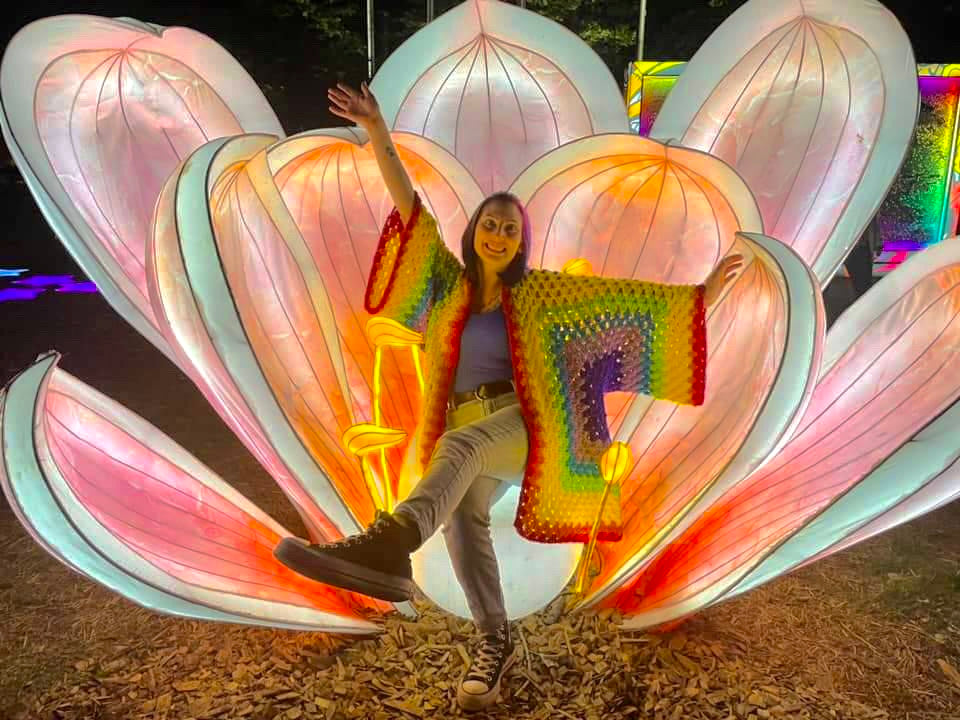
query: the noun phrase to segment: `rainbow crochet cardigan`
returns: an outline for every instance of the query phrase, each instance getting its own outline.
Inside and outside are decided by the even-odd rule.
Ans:
[[[533,270],[504,294],[503,303],[519,400],[528,431],[529,451],[515,525],[522,537],[541,542],[587,542],[605,487],[598,461],[611,442],[604,405],[604,393],[616,391],[638,392],[679,404],[702,405],[705,386],[706,350],[704,287],[661,284]],[[419,462],[426,465],[445,426],[446,406],[459,359],[460,337],[469,314],[471,294],[461,262],[443,245],[436,222],[417,197],[411,218],[405,227],[396,209],[385,222],[365,293],[366,311],[381,314],[425,335],[427,379],[419,441]],[[605,506],[598,533],[599,540],[619,540],[622,534],[619,488],[613,488]]]

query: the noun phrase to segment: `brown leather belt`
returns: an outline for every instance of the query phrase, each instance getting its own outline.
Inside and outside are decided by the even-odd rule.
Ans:
[[[510,393],[515,391],[514,385],[512,381],[497,381],[478,386],[475,390],[452,394],[449,404],[448,409],[453,410],[465,403],[477,400],[485,400],[492,399],[504,394]]]

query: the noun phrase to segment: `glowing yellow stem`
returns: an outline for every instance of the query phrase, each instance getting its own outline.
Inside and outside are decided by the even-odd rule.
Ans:
[[[381,372],[382,350],[378,346],[375,351],[374,376],[374,424],[379,426],[381,423],[380,399],[381,393]]]
[[[384,509],[384,503],[380,493],[372,476],[368,461],[366,457],[361,457],[362,474],[375,505],[378,510]]]
[[[415,346],[411,346],[411,351],[421,393],[424,391],[424,379],[420,359],[420,353],[419,348]]]
[[[422,341],[422,335],[406,328],[394,321],[384,318],[374,317],[369,320],[366,326],[367,336],[375,346],[374,375],[373,379],[374,391],[374,426],[380,429],[382,420],[381,405],[382,380],[381,373],[383,347],[395,347],[410,346],[421,394],[424,390],[424,378],[419,355],[419,346]],[[379,448],[384,503],[388,512],[392,512],[394,505],[394,497],[386,455],[386,446]],[[362,448],[366,443],[361,440],[357,448]],[[357,440],[360,435],[351,435],[351,440]]]
[[[584,594],[587,584],[591,559],[595,550],[599,527],[603,514],[604,507],[609,495],[612,483],[606,483],[598,510],[589,537],[589,541],[581,557],[575,588],[575,592],[580,595]]]
[[[392,512],[394,507],[394,500],[386,458],[385,449],[380,449],[380,458],[385,499],[386,509],[387,512]]]
[[[632,462],[632,453],[629,446],[624,443],[618,441],[611,444],[603,454],[600,460],[600,470],[605,482],[605,486],[600,502],[590,533],[588,543],[581,558],[575,590],[578,595],[584,595],[588,584],[590,563],[596,546],[599,528],[607,500],[612,486],[620,483]]]
[[[380,405],[381,391],[381,381],[382,349],[378,346],[375,351],[374,376],[374,422],[378,427],[381,423],[381,409]],[[388,512],[392,512],[392,494],[390,486],[386,461],[385,450],[381,449],[380,454],[383,488],[384,492],[380,499],[380,508],[384,509]]]

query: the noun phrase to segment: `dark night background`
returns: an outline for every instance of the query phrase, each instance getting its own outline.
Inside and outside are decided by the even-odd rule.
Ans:
[[[752,687],[804,698],[798,714],[772,716],[813,718],[956,718],[960,666],[960,502],[716,609],[685,638],[668,644],[692,657],[709,658],[713,687],[731,702],[696,717],[726,717],[712,711],[754,708]],[[0,718],[114,720],[128,717],[186,717],[184,696],[240,706],[238,700],[291,684],[299,690],[334,665],[328,648],[314,635],[174,619],[145,610],[63,568],[27,535],[0,492]],[[62,353],[61,368],[142,416],[297,536],[306,532],[292,505],[181,371],[128,325],[99,295],[46,292],[31,302],[0,302],[0,388],[40,354],[53,349]],[[127,17],[202,31],[230,51],[260,85],[287,133],[338,125],[344,122],[328,113],[325,89],[339,78],[355,84],[366,77],[364,0],[233,0],[233,2],[175,2],[171,0],[38,0],[8,2],[0,14],[0,49],[27,22],[66,13]],[[48,227],[0,142],[0,268],[29,268],[32,273],[83,275]],[[645,58],[684,61],[743,0],[649,0]],[[919,62],[960,63],[960,1],[885,0],[909,33]],[[609,47],[596,47],[618,82],[635,53],[635,37],[629,38],[640,0],[528,0],[570,11],[571,23],[593,23],[594,38],[613,33]],[[567,674],[563,678],[595,677],[581,687],[579,680],[563,680],[582,699],[597,683],[626,678],[641,704],[660,695],[661,678],[682,677],[686,670],[653,670],[661,653],[671,654],[666,643],[602,676],[589,648],[607,648],[609,632],[581,645],[591,675]],[[425,0],[377,0],[376,40],[380,62],[425,19]],[[828,316],[833,319],[853,298],[849,281],[839,278],[826,289]],[[343,656],[349,672],[344,687],[355,698],[365,683],[358,655]],[[608,717],[584,714],[573,703],[551,696],[552,712],[575,717]],[[308,717],[276,712],[270,700],[245,718]],[[313,25],[332,24],[342,37],[311,30],[299,10],[313,10]],[[405,641],[432,644],[437,631],[426,624]],[[496,718],[517,717],[526,700],[512,700]],[[667,716],[667,694],[644,716]],[[689,684],[661,681],[677,691],[696,690],[696,671]],[[379,661],[382,645],[356,646]],[[438,15],[459,0],[434,0]],[[274,652],[297,665],[293,679]],[[330,685],[318,683],[312,692],[335,697]],[[200,688],[189,696],[178,682],[188,679]],[[147,703],[156,713],[137,710],[135,715],[124,711]],[[161,700],[178,705],[171,713],[161,712]],[[541,689],[534,683],[530,695],[541,704]],[[533,660],[545,679],[549,670],[540,659]],[[335,720],[362,715],[326,712]],[[318,11],[339,8],[338,20]],[[566,637],[566,625],[551,625]]]
[[[0,43],[4,48],[15,32],[31,21],[51,15],[75,13],[109,16],[127,16],[164,25],[184,25],[207,34],[233,54],[260,85],[288,134],[312,128],[343,124],[341,120],[328,114],[324,88],[339,78],[355,83],[366,77],[364,14],[364,0],[236,0],[232,2],[176,2],[169,0],[44,0],[40,2],[7,4],[0,21]],[[705,38],[743,2],[738,0],[649,0],[645,56],[650,59],[689,59]],[[7,166],[4,171],[3,206],[7,236],[0,246],[0,268],[25,263],[50,272],[70,266],[65,253],[45,229],[32,202],[21,202],[26,197],[16,171]],[[952,2],[887,0],[886,4],[901,21],[913,43],[918,62],[960,62],[960,48],[950,27],[960,28],[960,12]],[[378,62],[396,48],[425,18],[425,0],[376,0],[376,41]],[[305,27],[306,21],[297,15],[305,4],[322,13],[326,6],[351,8],[353,15],[344,19],[343,28],[353,34],[347,41],[335,42]],[[631,22],[630,15],[638,13],[639,0],[613,0],[609,2],[580,1],[580,14],[591,8],[592,17]],[[623,78],[626,62],[635,55],[635,38],[631,47],[608,51],[598,48],[618,82]],[[460,0],[435,0],[437,16]],[[552,0],[553,6],[576,5],[568,0]],[[530,0],[527,5],[534,8],[538,0]],[[9,314],[9,304],[0,317]]]
[[[173,2],[169,0],[46,0],[42,2],[8,4],[1,17],[0,42],[4,47],[18,29],[34,20],[51,15],[73,13],[131,17],[164,25],[185,25],[207,34],[233,54],[262,88],[288,134],[343,123],[328,113],[324,89],[339,78],[355,84],[366,76],[364,0],[237,0],[233,2]],[[189,382],[174,367],[113,312],[99,295],[58,295],[50,291],[34,301],[0,303],[0,385],[31,363],[37,354],[53,348],[65,354],[61,366],[157,423],[194,451],[204,424],[222,442],[235,442]],[[0,268],[26,267],[35,273],[76,273],[80,271],[48,228],[7,156],[0,165],[0,204],[4,226],[0,250]],[[738,0],[697,0],[649,0],[645,56],[650,59],[688,59],[705,38],[742,3]],[[886,3],[905,26],[920,62],[958,62],[960,53],[952,27],[960,29],[957,7],[950,3],[890,0]],[[376,34],[378,60],[382,60],[425,20],[425,0],[378,0]],[[582,22],[583,17],[635,25],[639,1],[615,0],[605,3],[582,0],[570,22]],[[327,7],[353,12],[341,18],[347,39],[334,40],[308,28],[300,12],[307,5],[323,17]],[[195,405],[193,423],[159,422],[160,405],[167,404],[172,393]],[[626,61],[635,56],[635,37],[615,50],[597,48],[619,82],[623,78]],[[832,287],[826,296],[832,317],[851,299],[849,289]],[[436,15],[457,4],[457,0],[435,0]],[[577,6],[576,0],[539,0],[558,8]],[[528,1],[534,10],[538,0]]]

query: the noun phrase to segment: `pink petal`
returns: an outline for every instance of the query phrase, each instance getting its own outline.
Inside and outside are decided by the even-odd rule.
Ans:
[[[898,171],[914,130],[918,105],[916,67],[910,43],[895,17],[876,3],[860,0],[839,4],[826,0],[776,0],[744,6],[715,31],[689,63],[653,126],[650,136],[660,139],[676,138],[687,146],[710,152],[735,167],[756,195],[766,233],[789,244],[811,265],[823,285],[829,280],[874,213]]]
[[[221,359],[210,329],[194,295],[186,270],[177,219],[177,194],[182,177],[180,172],[171,175],[158,200],[153,230],[147,247],[147,275],[152,304],[158,324],[174,352],[177,363],[183,368],[225,422],[291,498],[312,537],[332,541],[343,534],[316,503],[278,452]],[[186,197],[180,201],[190,203]]]
[[[154,427],[55,367],[56,356],[48,356],[20,375],[3,398],[4,465],[0,469],[4,489],[22,521],[50,552],[78,571],[137,602],[160,611],[206,619],[342,632],[368,632],[375,629],[356,614],[367,602],[300,577],[273,559],[272,548],[287,532]]]
[[[571,140],[602,132],[628,132],[627,115],[618,87],[603,62],[583,41],[561,26],[537,14],[501,2],[470,0],[451,10],[413,35],[387,59],[371,84],[390,128],[426,136],[452,153],[470,170],[485,194],[508,187],[521,171],[540,155]]]
[[[279,123],[254,82],[230,55],[204,35],[182,28],[165,29],[132,21],[75,15],[50,18],[33,23],[16,35],[5,54],[0,83],[3,99],[3,123],[11,138],[11,152],[54,231],[114,307],[143,334],[169,354],[169,350],[156,331],[146,287],[144,254],[151,213],[163,183],[181,160],[210,138],[262,130],[283,134]]]
[[[623,589],[615,601],[638,614],[638,623],[655,623],[713,602],[789,540],[807,534],[807,526],[816,520],[823,534],[852,530],[884,513],[928,472],[916,461],[892,475],[882,475],[879,466],[960,397],[960,377],[946,371],[955,358],[960,329],[960,244],[944,243],[918,255],[868,293],[830,331],[817,387],[795,434],[776,457],[728,493],[648,566],[631,586]],[[843,512],[834,512],[834,506],[861,483],[872,482],[875,475],[891,490],[886,499],[845,504]],[[796,542],[776,561],[782,573],[823,549],[814,542]],[[944,452],[960,452],[956,439],[942,443]],[[937,454],[933,476],[945,467]]]
[[[587,258],[596,274],[677,283],[702,282],[720,258],[729,252],[737,231],[758,232],[762,225],[753,197],[741,179],[725,164],[705,154],[631,135],[610,134],[572,142],[545,155],[523,172],[511,188],[526,204],[533,231],[532,265],[557,270],[574,258]]]
[[[621,490],[625,529],[621,542],[600,545],[601,574],[593,583],[587,603],[612,603],[632,612],[633,590],[646,574],[645,565],[676,543],[674,538],[699,521],[715,499],[737,485],[784,444],[808,404],[820,358],[824,324],[823,305],[812,275],[795,254],[773,239],[751,234],[740,239],[734,249],[749,258],[745,270],[708,315],[708,367],[706,402],[700,407],[676,406],[660,401],[646,403],[632,410],[616,435],[631,445],[636,462]],[[639,571],[641,580],[631,580]]]

